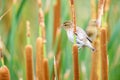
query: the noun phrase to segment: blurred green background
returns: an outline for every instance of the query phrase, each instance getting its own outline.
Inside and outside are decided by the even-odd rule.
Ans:
[[[33,47],[34,76],[35,76],[35,72],[36,48],[36,39],[38,36],[38,25],[39,27],[38,20],[38,9],[37,0],[17,0],[16,5],[15,3],[14,5],[12,0],[0,0],[0,17],[6,11],[10,8],[11,8],[7,15],[4,16],[2,20],[0,20],[0,36],[1,36],[4,43],[5,47],[4,46],[5,63],[9,68],[11,75],[11,80],[21,80],[19,79],[25,80],[26,78],[25,73],[26,75],[25,66],[25,55],[26,35],[26,20],[30,20],[31,32],[31,43]],[[109,80],[120,80],[120,8],[120,0],[111,0],[109,13],[108,14],[109,29],[110,37],[108,44],[108,50],[109,68]],[[46,50],[48,55],[53,52],[54,52],[52,48],[53,33],[54,13],[53,11],[55,3],[56,0],[42,0],[42,8],[45,13],[46,36],[47,42],[46,44],[47,48]],[[67,80],[71,80],[73,79],[73,75],[72,56],[72,44],[68,39],[65,31],[62,29],[61,35],[62,35],[61,49],[62,54],[61,59],[62,57],[61,70],[61,79],[64,80],[64,74],[68,71],[70,71],[69,79]],[[75,0],[75,4],[77,25],[81,26],[84,30],[85,30],[87,26],[90,19],[91,13],[91,11],[90,0]],[[88,80],[90,79],[91,59],[91,53],[89,49],[88,48],[84,48],[84,49],[79,50],[79,60],[80,70],[81,80]],[[60,15],[61,20],[61,24],[66,21],[71,19],[70,16],[70,9],[69,0],[61,0],[61,17]],[[50,73],[51,76],[52,67],[49,65]],[[49,60],[49,64],[52,63]]]

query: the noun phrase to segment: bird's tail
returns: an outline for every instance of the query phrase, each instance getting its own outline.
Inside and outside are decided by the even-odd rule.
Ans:
[[[86,46],[88,47],[93,51],[95,51],[95,48],[91,45],[90,41]]]

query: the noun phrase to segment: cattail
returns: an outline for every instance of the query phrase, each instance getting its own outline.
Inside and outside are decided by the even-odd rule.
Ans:
[[[100,46],[99,38],[98,38],[94,41],[93,45],[94,43],[95,50],[92,55],[92,63],[90,76],[90,80],[100,80],[100,78],[101,76],[100,77],[101,73],[100,70],[101,72],[100,64],[101,60],[100,62],[100,49],[99,44]]]
[[[41,0],[38,0],[39,12],[39,36],[43,36],[42,37],[45,41],[45,34],[46,36],[45,27],[44,18],[44,14],[42,8],[42,4]]]
[[[43,64],[44,54],[46,54],[45,51],[46,48],[45,45],[46,40],[45,35],[45,27],[44,18],[44,14],[42,8],[42,1],[40,0],[38,0],[39,12],[39,19],[38,17],[39,21],[39,37],[37,38],[36,45],[36,79],[39,80],[44,80],[44,70],[43,66],[44,68]]]
[[[26,48],[26,70],[27,76],[27,80],[33,80],[33,72],[32,59],[32,46],[31,45],[27,45]]]
[[[61,3],[60,5],[60,0],[57,0],[55,5],[54,6],[54,26],[53,39],[53,46],[55,41],[57,34],[56,36],[57,32],[58,27],[59,29],[60,23],[60,15],[61,17],[60,12],[61,14],[60,10],[61,11],[60,9],[61,5],[60,7]]]
[[[70,0],[71,6],[72,19],[72,21],[74,24],[74,34],[76,31],[76,20],[75,13],[74,4],[74,0]]]
[[[61,57],[61,46],[60,48],[61,44],[60,32],[59,28],[60,24],[60,12],[61,14],[60,10],[61,12],[60,8],[61,10],[61,4],[60,0],[57,0],[55,5],[54,6],[54,25],[53,38],[53,45],[54,47],[56,43],[55,43],[57,40],[58,37],[57,49],[56,47],[56,54],[57,68],[57,74],[58,80],[60,80],[60,67],[61,69],[60,65],[61,61],[60,55]],[[53,75],[54,77],[54,72]],[[55,42],[55,40],[56,40],[56,41]]]
[[[57,31],[57,34],[54,46],[56,55],[56,59],[57,65],[56,63],[57,68],[56,66],[57,70],[57,74],[58,80],[60,80],[60,76],[61,62],[61,32],[59,28]],[[54,78],[55,73],[53,72],[52,78],[53,77]]]
[[[48,64],[48,60],[46,59],[45,58],[43,62],[44,68],[44,80],[49,80],[49,73]]]
[[[44,14],[41,7],[40,9],[39,7],[39,31],[40,37],[41,35],[44,40],[45,38],[45,34],[46,36],[45,29],[44,16]]]
[[[58,76],[58,80],[61,80],[60,77],[61,64],[61,31],[59,30],[57,30],[57,36],[59,40],[58,39],[58,44],[56,56],[57,64],[57,70],[58,74],[57,72]]]
[[[36,43],[36,79],[39,80],[43,80],[44,76],[42,75],[44,74],[43,71],[43,60],[44,56],[43,51],[43,39],[40,37],[38,37]]]
[[[73,65],[74,71],[74,80],[79,80],[80,79],[79,76],[79,68],[78,55],[78,48],[77,44],[74,44],[73,47],[73,55],[72,53],[73,57],[73,63],[74,67]]]
[[[98,5],[97,18],[97,27],[101,27],[101,22],[104,9],[104,6],[105,0],[100,0],[98,1]]]
[[[108,67],[107,54],[107,40],[106,29],[104,28],[102,28],[100,32],[100,37],[101,51],[101,58],[102,72],[102,80],[108,80]]]
[[[108,42],[110,35],[110,30],[108,26],[109,26],[108,21],[108,13],[110,5],[110,0],[105,0],[105,4],[104,11],[105,15],[104,13],[104,20],[105,20],[103,24],[104,27],[106,27],[107,39]]]
[[[42,8],[42,1],[40,0],[38,0],[39,12],[39,37],[43,37],[42,38],[44,44],[43,45],[43,50],[46,57],[46,44],[45,46],[46,40],[46,36],[45,27],[44,18],[44,14]]]
[[[0,80],[10,80],[10,76],[9,69],[8,70],[7,66],[4,65],[3,54],[2,52],[3,48],[1,37],[0,35],[0,60],[2,63],[2,67],[0,67]]]
[[[39,12],[39,36],[42,37],[44,41],[42,42],[46,42],[46,39],[45,34],[46,36],[45,27],[44,18],[44,14],[42,8],[41,9],[42,5],[42,4],[41,0],[38,0]]]
[[[9,69],[8,70],[7,65],[6,67],[5,65],[1,67],[0,70],[0,80],[10,80],[10,76]]]
[[[33,80],[33,71],[32,58],[32,46],[30,44],[30,22],[28,21],[26,22],[27,32],[26,34],[27,38],[27,44],[25,49],[26,57],[26,70],[27,80]]]

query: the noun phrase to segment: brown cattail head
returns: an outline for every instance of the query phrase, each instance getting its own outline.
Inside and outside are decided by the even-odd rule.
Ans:
[[[7,65],[6,67],[5,65],[1,67],[0,70],[0,80],[10,80],[10,76],[9,69],[8,70]]]
[[[100,32],[100,40],[101,44],[100,42],[101,46],[101,58],[102,72],[102,80],[108,80],[108,66],[107,53],[107,39],[106,28],[102,28]]]
[[[102,46],[100,47],[106,47],[107,39],[106,35],[107,37],[106,28],[101,28],[101,32],[100,30],[101,36],[100,34],[101,38],[100,37],[101,41],[102,45],[101,43]]]
[[[99,50],[100,46],[99,48],[100,42],[99,38],[96,38],[94,42],[93,43],[96,50],[93,52],[92,57],[92,63],[90,76],[90,80],[102,80],[100,79],[101,75],[100,77],[101,73],[100,70],[101,70],[100,61],[101,63],[100,58],[100,48]]]
[[[30,23],[31,22],[27,21],[26,22],[27,34],[26,33],[27,37],[30,37]]]
[[[38,37],[36,43],[36,79],[39,80],[43,80],[44,76],[42,75],[44,74],[43,69],[43,60],[44,56],[43,49],[43,39],[40,37]]]
[[[26,70],[27,76],[27,80],[33,80],[33,71],[32,58],[32,46],[31,45],[27,45],[26,48]]]
[[[45,58],[43,62],[44,68],[44,80],[50,80],[49,77],[49,71],[48,64],[48,60],[46,59]]]
[[[74,80],[79,80],[79,68],[78,55],[78,48],[77,44],[74,44],[73,47],[73,55],[72,53],[73,57],[73,61],[74,67],[73,66],[74,70]]]

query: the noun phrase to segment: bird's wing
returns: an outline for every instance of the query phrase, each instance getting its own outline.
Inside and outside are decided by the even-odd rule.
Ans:
[[[76,27],[76,32],[77,36],[80,40],[84,40],[84,38],[86,37],[86,33],[83,31],[84,30],[79,27]]]
[[[80,27],[77,27],[77,32],[78,34],[81,34],[81,35],[79,35],[79,37],[83,37],[85,41],[86,39],[89,40],[90,43],[92,43],[92,40],[88,36],[85,31],[81,28]],[[82,35],[82,36],[81,36]]]
[[[85,37],[90,41],[88,42],[92,43],[92,41],[89,37]]]

